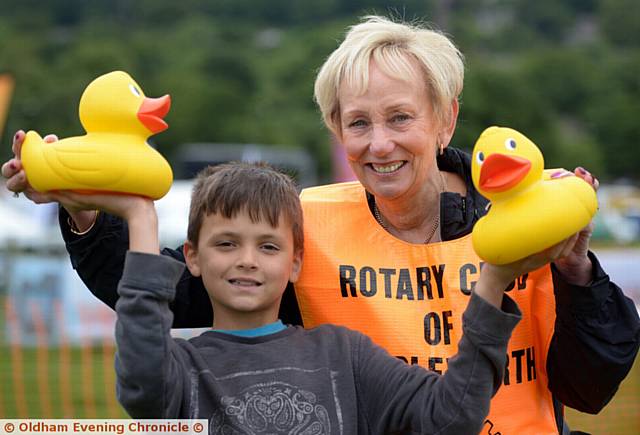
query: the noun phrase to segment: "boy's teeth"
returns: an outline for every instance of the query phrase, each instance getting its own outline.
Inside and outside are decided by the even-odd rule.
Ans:
[[[240,285],[247,286],[251,285],[253,286],[257,285],[257,282],[248,280],[241,280],[235,279],[230,281],[236,285]]]
[[[395,171],[401,167],[403,163],[401,162],[397,162],[389,165],[386,165],[372,164],[372,166],[375,171],[379,173],[389,173]]]

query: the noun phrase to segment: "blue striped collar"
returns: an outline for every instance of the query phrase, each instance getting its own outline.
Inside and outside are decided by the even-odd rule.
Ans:
[[[255,328],[249,329],[233,330],[229,330],[213,329],[213,331],[231,335],[239,336],[244,337],[258,337],[271,334],[282,331],[286,328],[280,319],[276,320],[278,321],[272,323]]]

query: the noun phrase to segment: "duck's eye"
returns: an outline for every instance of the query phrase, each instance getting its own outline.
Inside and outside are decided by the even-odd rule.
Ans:
[[[481,151],[476,154],[476,160],[479,165],[482,165],[485,159],[484,153]]]
[[[508,138],[505,142],[505,147],[509,150],[515,150],[517,145],[515,140],[511,138]]]
[[[141,96],[141,92],[137,89],[137,87],[132,84],[130,84],[129,87],[130,90],[134,96],[139,97]]]

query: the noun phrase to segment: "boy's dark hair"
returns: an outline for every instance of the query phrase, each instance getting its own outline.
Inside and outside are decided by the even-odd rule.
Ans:
[[[296,186],[290,177],[274,169],[264,162],[252,163],[233,162],[213,166],[209,166],[198,173],[192,192],[187,237],[190,242],[197,246],[204,216],[217,212],[226,218],[232,218],[242,211],[246,211],[253,222],[265,221],[275,228],[281,214],[291,226],[293,234],[294,252],[303,252],[303,219],[302,210]]]

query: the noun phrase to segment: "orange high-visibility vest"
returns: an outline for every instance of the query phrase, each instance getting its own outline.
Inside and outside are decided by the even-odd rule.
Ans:
[[[340,324],[365,333],[392,354],[411,364],[418,364],[439,372],[446,370],[448,358],[454,355],[462,332],[461,317],[467,305],[469,295],[479,277],[481,262],[473,250],[470,235],[456,240],[425,245],[407,243],[392,236],[378,224],[368,208],[365,191],[359,182],[351,182],[305,189],[301,195],[304,213],[305,247],[301,277],[296,284],[296,292],[305,328],[325,323]],[[491,403],[491,408],[481,434],[557,434],[551,393],[547,387],[546,358],[554,327],[555,303],[550,270],[548,266],[518,278],[508,292],[523,312],[523,318],[514,331],[508,347],[507,362],[503,384]]]

